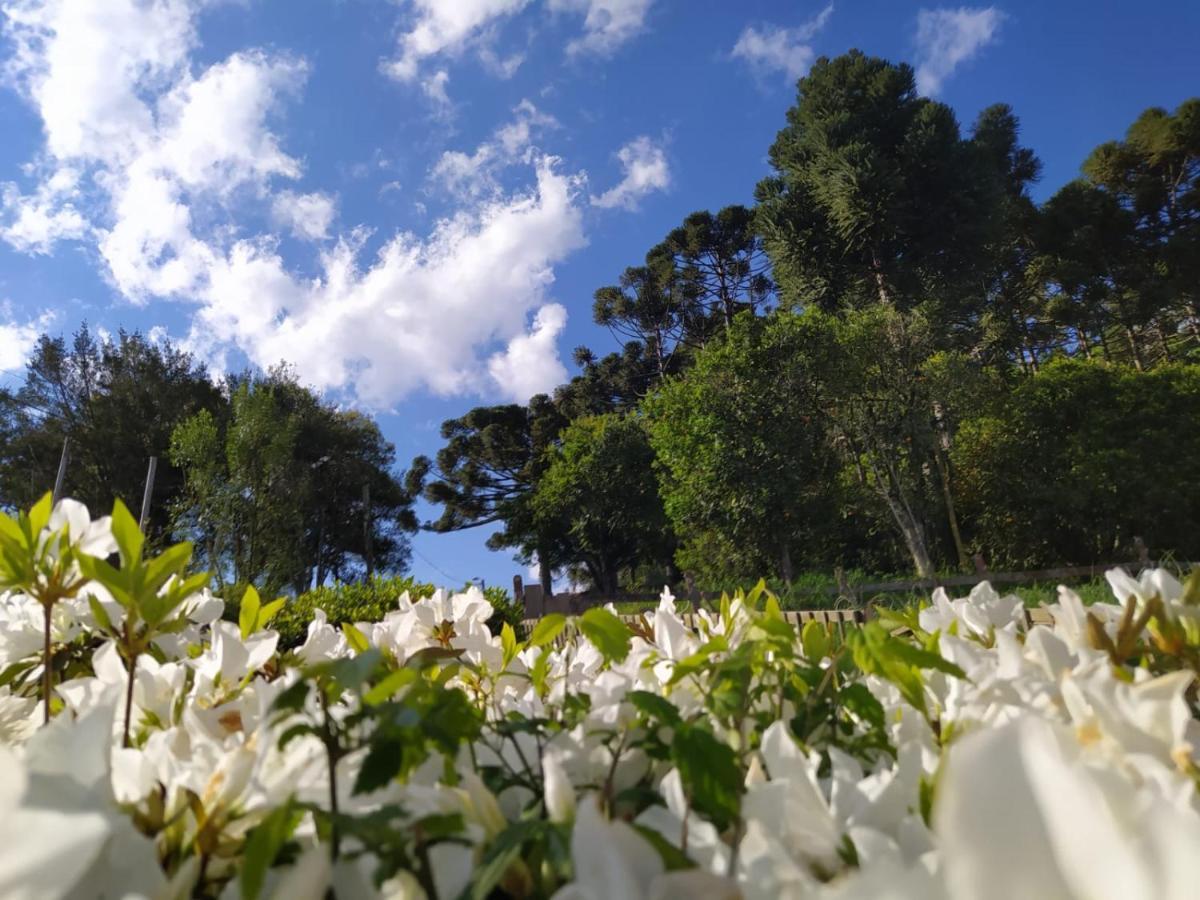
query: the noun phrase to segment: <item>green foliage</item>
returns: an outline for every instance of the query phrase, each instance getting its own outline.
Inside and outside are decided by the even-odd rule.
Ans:
[[[108,509],[117,497],[135,509],[141,503],[149,456],[160,458],[147,531],[153,543],[161,543],[169,524],[170,508],[183,487],[183,474],[168,458],[172,430],[177,424],[204,409],[220,419],[225,401],[203,365],[168,342],[153,342],[138,333],[120,332],[110,340],[97,340],[85,325],[70,340],[43,334],[30,357],[22,385],[14,391],[0,389],[0,507],[27,507],[54,483],[64,439],[70,439],[70,463],[67,469],[63,493],[95,509]]]
[[[646,560],[669,558],[671,540],[653,469],[654,454],[642,422],[636,417],[613,414],[576,419],[563,433],[561,444],[548,454],[549,464],[531,500],[535,521],[548,532],[557,535],[562,557],[582,564],[593,584],[604,592],[615,593],[621,571]]]
[[[172,437],[171,458],[185,473],[186,489],[174,508],[175,531],[196,541],[199,557],[213,569],[221,583],[254,584],[270,594],[287,588],[297,594],[328,576],[345,580],[366,569],[402,570],[408,560],[407,532],[417,528],[410,497],[393,471],[394,451],[371,420],[356,412],[339,410],[300,385],[287,371],[277,370],[264,377],[246,378],[232,384],[226,420],[204,410],[177,426]]]
[[[269,625],[280,633],[281,647],[293,647],[302,643],[315,610],[319,608],[326,613],[329,623],[335,627],[380,620],[389,612],[398,608],[398,600],[406,591],[413,601],[432,596],[437,588],[431,583],[420,582],[409,576],[391,576],[377,575],[366,581],[327,584],[286,600]],[[490,585],[482,592],[495,611],[487,623],[494,634],[498,634],[505,623],[514,629],[520,625],[524,612],[502,588]]]
[[[437,590],[433,584],[418,582],[410,576],[377,576],[365,581],[324,585],[288,600],[273,620],[272,627],[280,633],[281,645],[287,647],[296,646],[303,641],[314,611],[319,608],[326,613],[329,623],[336,627],[357,622],[379,621],[389,612],[397,608],[399,598],[407,591],[413,600],[431,596]]]
[[[1134,537],[1140,537],[1158,553],[1173,551],[1179,558],[1192,559],[1200,550],[1200,428],[1195,412],[1200,399],[1200,366],[1169,365],[1147,372],[1083,360],[1059,360],[1043,367],[1037,375],[1019,382],[1000,403],[962,421],[954,449],[964,513],[971,525],[974,542],[993,566],[1037,567],[1049,564],[1107,562],[1135,556]]]

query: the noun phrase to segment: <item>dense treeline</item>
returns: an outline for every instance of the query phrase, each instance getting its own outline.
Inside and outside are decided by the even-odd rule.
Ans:
[[[524,406],[481,407],[443,425],[444,448],[432,459],[414,460],[408,487],[443,507],[436,531],[498,525],[490,543],[540,563],[544,586],[558,568],[603,589],[691,577],[704,587],[839,565],[885,571],[967,567],[978,553],[991,565],[1030,566],[1130,558],[1139,537],[1157,553],[1200,554],[1200,136],[1200,100],[1142,113],[1122,140],[1103,144],[1083,162],[1082,176],[1039,205],[1029,194],[1041,171],[1036,154],[1020,144],[1017,117],[1006,105],[988,107],[965,132],[948,106],[917,94],[911,68],[853,53],[814,65],[769,154],[774,173],[757,186],[754,206],[695,213],[594,298],[594,318],[617,338],[621,349],[604,356],[577,349],[578,377]]]
[[[147,528],[153,544],[186,538],[195,542],[197,558],[214,572],[219,583],[257,585],[266,592],[300,592],[331,577],[346,580],[371,570],[404,571],[410,554],[407,534],[417,529],[410,496],[394,466],[394,450],[370,418],[355,412],[336,409],[299,384],[288,370],[231,376],[217,382],[194,358],[167,343],[155,343],[136,333],[99,341],[84,326],[70,342],[44,335],[31,357],[24,382],[17,389],[0,389],[0,506],[26,508],[54,484],[65,438],[70,442],[63,492],[98,510],[108,510],[117,497],[133,510],[140,509],[150,456],[159,458]]]

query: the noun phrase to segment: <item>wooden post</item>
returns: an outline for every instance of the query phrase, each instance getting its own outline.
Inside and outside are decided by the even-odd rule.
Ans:
[[[839,566],[835,568],[835,575],[839,596],[853,602],[855,598],[853,590],[850,585],[843,568]]]
[[[154,485],[156,476],[157,456],[150,456],[139,521],[139,528],[145,534],[148,522]]]
[[[1151,568],[1152,564],[1149,555],[1148,549],[1142,537],[1136,535],[1133,539],[1135,548],[1138,556],[1138,564],[1141,569]]]
[[[64,438],[63,446],[52,497],[52,501],[55,505],[62,498],[65,476],[69,460],[69,438]]]
[[[372,540],[372,530],[370,506],[370,494],[369,485],[364,485],[363,490],[364,520],[363,524],[364,532],[364,556],[366,564],[367,581],[372,578],[374,570]]]

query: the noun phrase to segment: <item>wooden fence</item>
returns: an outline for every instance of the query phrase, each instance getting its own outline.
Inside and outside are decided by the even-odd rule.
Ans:
[[[1013,585],[1098,579],[1109,569],[1121,567],[1137,572],[1153,563],[1147,557],[1137,561],[1087,566],[1053,568],[1021,572],[993,572],[982,570],[973,574],[876,582],[849,582],[839,570],[836,576],[837,584],[799,591],[814,597],[829,597],[841,602],[842,607],[861,608],[872,598],[889,593],[930,592],[938,587],[971,588],[985,581],[998,585]],[[514,598],[524,604],[526,619],[534,619],[551,612],[578,614],[591,607],[609,603],[658,602],[660,593],[625,593],[610,595],[589,592],[556,594],[548,598],[544,596],[540,585],[524,585],[520,575],[514,577]],[[676,598],[697,605],[701,602],[719,600],[722,593],[706,591],[683,591]],[[1180,569],[1187,569],[1200,563],[1176,563]]]
[[[787,611],[783,613],[785,621],[798,630],[811,621],[819,622],[828,630],[844,633],[846,629],[860,626],[872,617],[872,609],[831,609],[818,610]],[[1053,624],[1053,617],[1045,606],[1025,610],[1025,623],[1027,627]],[[638,634],[652,628],[652,621],[648,613],[629,615],[621,615],[621,619]],[[526,619],[521,622],[518,635],[522,640],[527,639],[537,623],[538,619]],[[697,616],[689,613],[681,617],[688,628],[695,627]]]

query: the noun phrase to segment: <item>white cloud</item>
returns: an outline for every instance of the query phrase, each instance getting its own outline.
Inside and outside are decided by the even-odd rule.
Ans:
[[[548,8],[552,11],[567,11],[585,14],[583,36],[571,41],[566,48],[570,55],[589,53],[604,56],[610,55],[622,45],[644,31],[646,15],[655,0],[548,0]]]
[[[469,45],[488,32],[489,27],[498,20],[518,13],[528,5],[531,0],[417,0],[412,0],[411,4],[415,11],[415,18],[410,29],[400,37],[398,57],[384,63],[384,70],[394,79],[410,82],[416,80],[422,65],[426,60],[443,55],[458,56]]]
[[[1004,13],[995,7],[922,10],[918,12],[916,40],[917,56],[916,82],[918,90],[925,95],[937,94],[946,80],[959,65],[975,56],[980,50],[994,40],[1005,17]]]
[[[388,235],[370,259],[364,248],[373,235],[364,227],[333,235],[317,256],[315,272],[299,270],[280,256],[278,234],[248,231],[241,214],[265,212],[276,225],[315,240],[329,234],[335,213],[333,198],[322,193],[296,193],[288,184],[303,174],[301,162],[287,152],[271,122],[284,97],[295,92],[307,69],[302,60],[258,51],[239,52],[205,69],[193,61],[194,14],[211,0],[159,0],[151,5],[124,0],[8,0],[9,32],[18,50],[7,72],[45,122],[46,144],[29,171],[39,184],[30,192],[5,188],[7,218],[0,235],[27,252],[49,252],[57,238],[94,240],[107,277],[127,299],[140,303],[169,299],[194,305],[186,343],[221,369],[236,349],[257,365],[291,362],[308,383],[376,407],[388,407],[413,392],[496,394],[493,368],[537,349],[544,378],[563,372],[554,347],[553,267],[585,242],[582,226],[583,177],[560,171],[558,161],[532,150],[532,133],[550,121],[530,104],[518,106],[514,120],[493,135],[490,165],[526,163],[532,180],[527,189],[483,192],[434,225],[430,235]],[[23,348],[33,326],[9,323],[0,336]],[[81,19],[89,40],[106,51],[97,55],[78,38]],[[66,64],[71,49],[80,52],[80,67]],[[426,4],[444,14],[460,4]]]
[[[74,204],[78,196],[78,173],[70,168],[61,168],[41,182],[32,195],[23,195],[16,184],[10,182],[3,185],[1,202],[7,222],[0,227],[0,236],[20,252],[48,255],[59,240],[83,238],[87,233],[90,226]]]
[[[0,374],[20,371],[24,368],[41,334],[51,326],[57,317],[54,312],[46,312],[34,319],[26,322],[19,322],[13,318],[12,312],[8,304],[0,302]]]
[[[444,60],[458,58],[471,49],[486,71],[501,79],[510,79],[526,58],[525,52],[515,52],[503,57],[494,47],[501,25],[529,7],[534,0],[410,0],[411,14],[399,39],[396,56],[383,62],[383,71],[398,81],[419,84],[423,92],[442,110],[452,105],[446,91],[447,73]],[[583,34],[569,41],[566,48],[568,55],[590,54],[608,56],[645,29],[646,17],[655,0],[545,0],[545,9],[552,14],[564,13],[583,14]],[[432,75],[423,74],[436,60],[436,72]]]
[[[579,179],[556,172],[554,159],[537,160],[535,189],[491,201],[442,221],[426,240],[404,233],[387,241],[367,268],[360,268],[361,239],[343,239],[321,257],[322,276],[310,280],[289,272],[270,241],[241,241],[215,264],[189,339],[191,347],[207,355],[231,344],[239,347],[258,365],[269,366],[283,359],[293,363],[318,388],[348,391],[370,406],[385,406],[423,386],[439,394],[486,393],[493,389],[483,355],[523,334],[529,311],[546,304],[555,264],[584,243],[578,195]]]
[[[453,106],[446,87],[450,79],[448,72],[443,69],[421,80],[421,88],[426,97],[434,104],[438,111],[444,115],[449,114]]]
[[[549,392],[556,386],[566,381],[567,372],[557,353],[557,340],[567,322],[567,311],[559,303],[549,303],[537,311],[530,331],[512,338],[505,350],[492,355],[488,362],[488,371],[502,394],[516,403],[525,403],[536,394]]]
[[[499,191],[496,175],[500,169],[529,159],[533,150],[532,141],[535,131],[557,128],[559,124],[555,118],[538,110],[527,98],[514,108],[514,119],[496,130],[491,139],[480,144],[471,155],[461,151],[446,151],[435,163],[430,173],[430,180],[453,195],[460,197],[476,197]]]
[[[807,73],[816,55],[810,42],[825,26],[834,11],[831,2],[814,18],[794,28],[786,28],[768,24],[760,28],[749,26],[744,29],[731,53],[732,58],[746,61],[759,76],[776,71],[783,72],[790,81],[795,81]]]
[[[336,214],[336,199],[330,195],[319,192],[299,194],[286,189],[275,196],[271,212],[276,222],[291,231],[294,236],[302,240],[317,241],[327,237],[329,228]]]
[[[622,147],[616,154],[625,175],[617,185],[600,195],[591,197],[591,205],[603,208],[623,208],[629,210],[635,209],[641,199],[650,193],[667,189],[671,181],[670,169],[664,149],[647,136],[640,136]]]

